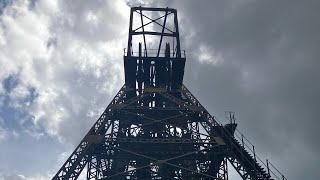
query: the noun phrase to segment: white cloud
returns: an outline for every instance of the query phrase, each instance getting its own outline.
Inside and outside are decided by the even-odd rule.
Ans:
[[[6,139],[7,137],[7,132],[4,128],[0,126],[0,142]]]
[[[94,120],[91,113],[97,109],[106,106],[111,96],[123,83],[122,64],[122,50],[125,44],[126,38],[119,39],[119,34],[123,35],[127,33],[126,28],[127,22],[121,21],[125,15],[120,13],[128,8],[123,0],[116,3],[117,10],[112,11],[113,15],[121,17],[114,21],[110,15],[109,6],[107,2],[95,7],[88,7],[87,19],[77,19],[83,12],[65,4],[61,1],[56,0],[50,1],[37,1],[34,8],[30,9],[27,1],[16,1],[5,9],[0,21],[0,64],[6,65],[1,67],[0,76],[0,82],[10,75],[19,74],[19,85],[9,94],[13,107],[22,109],[34,117],[33,123],[44,128],[47,133],[60,139],[75,143],[83,132],[76,133],[70,132],[69,128],[86,129]],[[37,95],[32,103],[22,104],[23,100],[31,96],[28,88],[34,88]],[[90,40],[90,33],[96,35],[102,39]],[[72,4],[81,8],[86,8],[84,4]],[[113,24],[109,25],[110,19]],[[105,19],[100,22],[101,17]]]
[[[4,174],[0,174],[0,179],[3,180],[44,180],[51,179],[52,175],[53,174],[47,173],[46,175],[36,174],[32,176],[25,176],[21,174],[8,174],[10,175]]]
[[[198,58],[197,59],[201,62],[199,63],[204,63],[209,64],[218,65],[224,61],[221,55],[219,55],[211,48],[210,50],[210,46],[204,45],[200,45],[199,50]]]
[[[5,180],[26,180],[26,177],[20,174],[6,175],[0,174],[0,179]]]
[[[15,124],[23,126],[24,133],[36,139],[44,137],[48,134],[52,137],[58,138],[62,142],[77,144],[82,137],[107,105],[116,91],[123,85],[122,57],[127,38],[127,29],[128,21],[126,16],[129,12],[129,8],[124,1],[90,3],[75,2],[71,4],[64,1],[54,0],[50,1],[42,0],[36,1],[34,7],[30,8],[28,1],[20,0],[5,8],[0,18],[0,82],[12,75],[20,81],[10,92],[6,92],[1,82],[0,89],[0,106],[4,106],[4,100],[7,95],[9,99],[9,106],[20,112],[26,112],[29,119],[23,118],[16,120]],[[33,172],[34,176],[27,172],[7,172],[1,175],[0,169],[0,179],[26,179],[31,180],[50,179],[54,173]],[[7,142],[8,138],[18,138],[22,133],[7,127],[4,121],[0,125],[0,142]],[[61,161],[65,161],[66,157],[56,163],[61,166]],[[52,166],[47,168],[52,171]],[[109,5],[114,3],[113,8]]]
[[[16,139],[20,137],[20,133],[15,130],[10,130],[7,128],[6,128],[4,119],[0,116],[0,144],[2,141],[6,141],[11,139],[14,138]]]

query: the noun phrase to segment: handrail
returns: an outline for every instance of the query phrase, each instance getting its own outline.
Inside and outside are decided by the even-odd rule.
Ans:
[[[270,161],[269,163],[281,176],[282,180],[287,180],[287,178],[274,166]]]
[[[279,179],[282,179],[282,180],[286,179],[282,173],[273,165],[270,161],[268,162],[271,166],[276,172],[272,171],[272,168],[271,170],[269,166],[264,163],[264,162],[259,156],[255,155],[255,159],[256,157],[264,166],[265,167],[275,176]],[[247,147],[246,149],[250,151],[254,154],[256,154],[254,149],[251,149],[249,145],[246,144],[246,142],[250,144],[253,148],[254,146],[238,129],[237,131],[238,133],[242,135],[242,136],[245,140],[244,143],[245,147]],[[281,178],[276,174],[277,171],[280,176],[281,174]],[[237,137],[239,138],[238,134]]]
[[[231,134],[230,131],[221,131],[227,134],[227,138],[232,138],[236,140],[240,140],[236,138],[238,137],[239,138],[237,134],[237,131],[240,135],[241,133],[241,140],[243,144],[243,149],[240,149],[242,151],[245,150],[250,150],[248,153],[251,151],[254,155],[254,157],[257,164],[257,158],[267,170],[267,172],[270,177],[270,172],[275,177],[280,180],[287,180],[283,174],[272,164],[270,162],[271,167],[277,172],[272,171],[269,166],[264,163],[259,156],[257,156],[255,152],[254,145],[245,137],[241,131],[237,130],[234,134]],[[214,116],[212,116],[212,117],[214,121],[213,127],[216,124],[223,126],[223,124]],[[249,148],[251,147],[244,142],[248,142],[253,148],[254,149]],[[188,94],[188,92],[192,95],[186,87],[184,87],[187,92]],[[198,105],[201,106],[204,110],[204,108],[198,101]],[[210,115],[205,109],[204,111]],[[279,178],[279,174],[281,175],[281,179]],[[233,144],[235,144],[236,143],[230,142]],[[278,175],[275,173],[278,172]],[[268,161],[267,159],[267,163],[269,163]],[[235,147],[238,149],[239,150],[239,148]],[[242,140],[245,139],[245,141]],[[250,164],[252,164],[251,161]],[[246,157],[245,158],[248,160]],[[245,148],[246,147],[248,148]]]
[[[265,164],[263,160],[257,155],[256,156],[256,152],[254,148],[255,146],[246,138],[242,132],[237,129],[236,130],[233,137],[240,142],[241,142],[244,149],[249,150],[249,152],[253,153],[254,157],[254,158],[257,162],[259,161],[267,170],[269,172],[275,177],[279,180],[287,180],[287,178],[274,166],[271,162],[267,160],[267,163],[269,164]],[[216,116],[215,119],[219,124],[223,124],[218,120],[217,120]],[[267,165],[271,165],[271,169],[269,166]],[[251,146],[253,148],[250,148],[250,144]],[[239,136],[240,134],[240,138]],[[279,176],[280,174],[280,178]]]
[[[142,50],[142,54],[141,52],[142,57],[157,57],[158,52],[157,54],[158,49],[148,49],[146,50],[148,51]],[[170,54],[171,56],[169,57],[176,57],[176,51],[174,50],[170,50]],[[181,53],[181,57],[184,58],[186,58],[186,54],[185,50],[182,50],[180,51],[184,53]],[[131,55],[138,56],[139,56],[139,52],[137,51],[133,51],[132,50]],[[159,55],[165,55],[166,54],[164,50],[165,49],[160,49],[163,51],[160,51]],[[125,47],[123,50],[124,56],[128,55],[127,54],[127,50]],[[146,51],[148,55],[149,56],[144,56],[146,55]],[[161,57],[163,56],[159,56]]]

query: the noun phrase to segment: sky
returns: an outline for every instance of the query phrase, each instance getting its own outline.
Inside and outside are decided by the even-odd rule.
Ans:
[[[130,6],[136,5],[160,7],[172,7],[178,10],[179,24],[182,49],[186,50],[187,59],[184,83],[211,114],[216,116],[220,122],[225,122],[224,111],[235,111],[239,130],[254,144],[258,155],[263,159],[268,158],[289,180],[317,179],[319,173],[317,169],[320,165],[319,117],[320,97],[320,59],[320,20],[320,1],[280,0],[259,1],[255,0],[203,0],[199,1],[187,0],[160,1],[142,0],[95,0],[91,1],[35,0],[0,0],[0,163],[0,180],[33,180],[50,179],[60,167],[112,99],[124,82],[123,62],[123,50],[127,42]],[[229,179],[239,179],[234,172]]]

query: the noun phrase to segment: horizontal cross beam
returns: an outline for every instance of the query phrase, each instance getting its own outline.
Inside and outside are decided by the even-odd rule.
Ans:
[[[146,31],[142,32],[131,32],[131,35],[144,35],[142,34],[149,35],[155,35],[162,36],[160,35],[166,36],[175,37],[178,35],[175,33],[167,33],[155,32],[149,31]]]
[[[143,7],[139,6],[141,7],[132,7],[132,10],[137,11],[135,10],[150,11],[164,11],[173,12],[177,12],[177,10],[172,8],[157,8],[147,7]]]

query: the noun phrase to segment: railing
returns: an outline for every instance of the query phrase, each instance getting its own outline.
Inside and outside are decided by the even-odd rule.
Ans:
[[[157,57],[158,53],[158,49],[147,49],[147,51],[143,50],[142,49],[141,56],[144,57]],[[171,50],[170,51],[170,57],[177,57],[177,51]],[[161,49],[159,53],[159,57],[165,57],[165,53],[166,54],[164,49]],[[181,56],[182,58],[186,58],[186,54],[185,50],[181,50]],[[137,57],[139,56],[139,52],[133,51],[132,50],[131,55]],[[127,56],[127,50],[128,49],[124,48],[124,56]]]
[[[237,141],[241,143],[242,147],[250,153],[250,151],[253,155],[254,160],[258,163],[262,164],[264,169],[266,169],[269,176],[276,178],[279,180],[287,180],[287,178],[271,163],[267,158],[265,162],[260,158],[260,157],[256,155],[255,146],[243,135],[244,134],[237,129],[236,129],[234,133],[234,137]],[[230,120],[229,118],[230,123],[235,123],[234,114],[228,117],[230,117]],[[223,124],[216,119],[216,118],[215,119],[219,124]],[[232,117],[234,118],[231,118]]]
[[[280,180],[287,180],[283,174],[267,159],[265,162],[258,156],[256,154],[255,146],[238,130],[236,128],[235,134],[234,132],[234,137],[240,142],[241,142],[242,147],[248,151],[250,154],[250,152],[253,154],[255,161],[262,164],[267,171],[268,174],[273,176]]]

